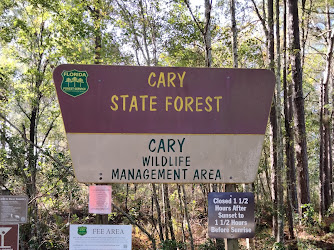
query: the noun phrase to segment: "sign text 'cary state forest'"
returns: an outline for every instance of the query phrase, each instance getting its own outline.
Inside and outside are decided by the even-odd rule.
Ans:
[[[262,70],[190,68],[144,67],[86,65],[61,65],[54,70],[54,78],[77,180],[84,182],[171,182],[206,183],[215,182],[236,183],[240,182],[245,183],[252,182],[256,175],[274,87],[274,76],[270,71]]]
[[[111,110],[116,111],[121,110],[130,112],[135,111],[150,111],[152,112],[157,111],[158,102],[162,101],[165,103],[159,106],[165,108],[159,111],[196,112],[211,112],[213,111],[220,112],[220,101],[223,96],[208,96],[204,97],[200,96],[192,97],[194,96],[165,96],[164,100],[159,100],[157,96],[151,95],[140,95],[138,96],[134,95],[130,96],[126,94],[121,95],[112,95],[111,100],[112,103]],[[148,77],[148,86],[155,88],[184,88],[184,79],[186,75],[186,70],[181,73],[169,72],[166,74],[163,72],[151,72]]]

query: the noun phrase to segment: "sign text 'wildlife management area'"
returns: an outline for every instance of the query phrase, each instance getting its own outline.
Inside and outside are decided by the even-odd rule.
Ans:
[[[54,71],[54,80],[61,109],[74,168],[77,179],[82,182],[107,183],[251,183],[255,179],[271,104],[275,80],[274,76],[270,71],[253,69],[185,68],[88,65],[60,65]]]

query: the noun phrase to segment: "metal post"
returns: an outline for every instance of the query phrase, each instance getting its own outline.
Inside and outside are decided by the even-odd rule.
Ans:
[[[225,250],[237,250],[239,249],[238,240],[239,239],[225,239]],[[234,184],[226,184],[225,187],[225,192],[236,192],[236,185]]]

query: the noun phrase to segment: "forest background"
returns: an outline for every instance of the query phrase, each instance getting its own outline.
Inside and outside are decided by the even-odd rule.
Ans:
[[[276,76],[277,82],[257,178],[253,185],[237,185],[236,191],[249,190],[255,194],[256,216],[257,229],[255,238],[249,242],[250,248],[259,249],[273,248],[334,249],[333,162],[333,88],[334,80],[332,60],[334,37],[334,0],[215,0],[192,1],[188,0],[0,0],[0,192],[4,194],[25,194],[29,197],[28,222],[20,227],[20,249],[68,249],[69,223],[95,223],[101,219],[88,212],[88,187],[75,181],[60,111],[52,79],[53,68],[64,63],[89,64],[239,68],[264,68],[272,70]],[[164,249],[218,249],[222,242],[207,237],[207,194],[212,191],[225,191],[224,185],[132,184],[113,184],[113,212],[104,219],[107,224],[133,224],[133,249],[159,248]],[[246,241],[239,240],[240,245],[247,247]]]

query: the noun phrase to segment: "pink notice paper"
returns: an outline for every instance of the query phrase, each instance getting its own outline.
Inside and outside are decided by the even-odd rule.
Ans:
[[[89,186],[89,213],[102,214],[110,214],[111,212],[111,205],[112,201],[111,196],[111,190],[112,192],[111,186],[105,185],[99,185],[97,186]]]

